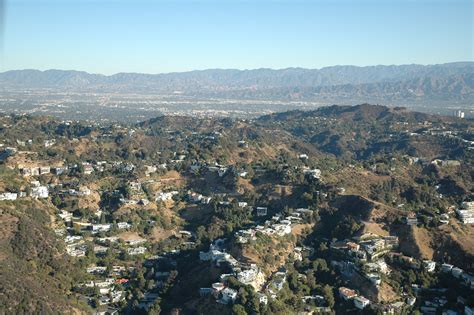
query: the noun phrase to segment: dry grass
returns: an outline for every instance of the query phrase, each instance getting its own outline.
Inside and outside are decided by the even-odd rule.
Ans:
[[[99,208],[100,198],[100,194],[96,191],[91,191],[91,194],[87,196],[82,196],[78,197],[78,206],[79,208],[90,209],[97,209]]]
[[[361,222],[363,225],[363,226],[360,232],[359,232],[361,235],[369,233],[381,236],[388,236],[389,234],[389,232],[387,230],[383,229],[384,226],[380,224],[372,222],[367,222],[365,221]]]
[[[380,302],[384,302],[386,303],[393,302],[399,299],[399,296],[390,285],[383,281],[378,289],[378,293],[377,300]]]
[[[116,236],[124,241],[140,240],[143,239],[137,232],[133,232],[128,231],[126,232],[122,232]]]
[[[162,240],[166,239],[177,234],[175,230],[166,230],[160,227],[154,227],[151,232],[149,236],[149,240],[153,242],[158,242]]]
[[[412,231],[414,240],[418,248],[420,257],[424,259],[432,259],[433,257],[434,252],[432,242],[432,238],[427,230],[423,228],[413,227]]]
[[[255,187],[249,182],[251,181],[242,178],[238,178],[237,187],[237,192],[242,193],[255,191]]]
[[[346,194],[351,194],[360,195],[365,197],[369,197],[371,185],[377,184],[381,184],[390,180],[390,176],[384,176],[378,175],[363,169],[359,169],[347,167],[337,172],[335,172],[324,177],[324,181],[330,184],[340,187],[344,187],[346,190]]]
[[[91,140],[86,138],[82,138],[73,145],[75,155],[79,157],[80,156],[83,154],[87,153],[88,151],[95,150],[97,147],[96,143],[91,141]]]
[[[451,218],[449,224],[441,226],[440,231],[449,236],[454,242],[458,243],[461,248],[467,253],[474,256],[474,225],[464,225],[460,224],[457,220]]]

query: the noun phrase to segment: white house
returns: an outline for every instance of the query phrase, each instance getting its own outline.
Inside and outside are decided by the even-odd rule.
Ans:
[[[267,214],[267,212],[268,208],[266,207],[257,207],[256,210],[257,216],[266,216]]]
[[[178,194],[178,191],[171,191],[169,192],[160,192],[157,194],[156,201],[162,201],[171,200],[173,196]]]
[[[474,210],[470,209],[457,209],[456,212],[461,222],[462,222],[465,224],[474,224]]]
[[[321,170],[319,169],[306,169],[303,171],[304,175],[311,177],[315,179],[320,179],[321,177]]]
[[[250,268],[252,269],[244,270],[242,271],[237,274],[237,280],[245,284],[249,284],[255,280],[259,272],[259,269],[257,268]]]
[[[137,255],[144,254],[146,251],[146,249],[147,248],[139,246],[141,247],[132,248],[128,248],[127,251],[129,255]]]
[[[241,172],[237,172],[237,176],[244,178],[248,175],[248,172],[246,171],[239,171]]]
[[[79,190],[79,191],[78,195],[83,196],[87,196],[91,194],[91,190],[87,187],[81,187]]]
[[[130,224],[127,222],[118,222],[117,225],[118,229],[127,229],[131,228],[131,224]]]
[[[267,295],[263,294],[264,293],[257,292],[257,297],[260,304],[262,304],[267,305],[268,303],[268,299]]]
[[[49,196],[49,192],[47,187],[45,186],[39,186],[37,187],[33,187],[31,190],[31,194],[29,195],[33,198],[39,199],[42,198],[48,198]]]
[[[234,303],[237,297],[237,293],[238,294],[236,290],[230,288],[226,288],[221,291],[222,297],[221,296],[220,302],[222,302],[224,304]]]
[[[362,296],[357,296],[355,297],[354,298],[354,303],[355,307],[361,310],[363,309],[370,304],[370,300]]]
[[[93,232],[105,232],[110,231],[110,230],[112,226],[111,224],[93,224],[91,227]]]
[[[434,271],[436,266],[436,262],[429,260],[424,260],[423,263],[424,267],[427,272],[432,272]]]
[[[44,140],[44,147],[47,147],[45,148],[53,146],[56,142],[56,140],[55,139],[52,139],[48,140]]]
[[[4,192],[6,193],[0,193],[0,201],[2,200],[6,200],[11,201],[16,200],[18,196],[18,194],[16,193]]]
[[[287,224],[275,224],[273,227],[277,235],[282,236],[286,235],[291,233],[291,226]]]
[[[61,210],[61,213],[59,215],[60,218],[62,219],[66,222],[71,222],[72,220],[73,214],[70,212],[63,210]]]
[[[47,166],[45,167],[40,167],[39,170],[40,175],[47,174],[49,174],[51,170],[51,168]]]

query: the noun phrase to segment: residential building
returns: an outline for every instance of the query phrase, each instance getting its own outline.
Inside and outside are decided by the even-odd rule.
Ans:
[[[221,297],[220,302],[224,304],[229,304],[234,303],[236,299],[238,294],[236,290],[230,288],[226,288],[221,291]]]
[[[40,175],[47,174],[49,174],[51,170],[52,169],[48,166],[44,167],[40,167],[39,170]]]
[[[49,192],[47,187],[45,186],[39,186],[37,187],[33,187],[32,186],[30,195],[32,198],[41,199],[48,198],[49,196]]]
[[[260,304],[262,304],[267,305],[268,303],[268,299],[267,295],[263,294],[264,293],[257,292],[257,298]]]
[[[111,230],[112,224],[95,224],[91,225],[91,230],[96,233],[101,232],[106,232]]]
[[[44,140],[44,147],[47,147],[45,148],[53,146],[56,142],[56,140],[54,139],[50,139],[48,140]]]
[[[319,169],[306,169],[303,171],[304,175],[305,175],[318,180],[321,178],[321,170]]]
[[[129,255],[137,255],[144,254],[146,251],[146,249],[147,248],[139,246],[141,247],[132,248],[128,248],[127,251]]]
[[[463,202],[461,206],[463,208],[456,210],[456,212],[461,222],[465,224],[474,224],[474,202]]]
[[[418,219],[415,217],[406,217],[405,220],[406,220],[406,224],[411,226],[412,225],[417,225],[418,223]]]
[[[18,196],[18,194],[17,193],[3,192],[5,193],[0,193],[0,201],[4,200],[11,201],[16,200]]]
[[[117,224],[117,228],[120,229],[127,229],[131,228],[131,224],[130,224],[127,222],[118,222]]]
[[[83,163],[83,173],[87,175],[88,175],[92,174],[94,170],[93,166],[89,163]]]
[[[424,260],[423,263],[423,265],[426,271],[431,272],[433,272],[435,270],[436,264],[434,261],[428,260]]]
[[[218,296],[218,295],[221,291],[225,289],[225,285],[224,284],[220,282],[216,282],[211,285],[213,294],[216,296]]]
[[[257,216],[266,216],[267,214],[268,208],[266,207],[257,207],[256,210]]]
[[[370,300],[362,296],[357,296],[355,297],[354,298],[354,303],[355,307],[361,310],[363,309],[370,304]]]
[[[451,270],[452,270],[454,266],[450,264],[444,263],[441,268],[442,272],[451,272]]]
[[[463,269],[457,267],[453,267],[451,270],[451,274],[456,278],[460,278],[462,275],[464,271],[463,270]]]
[[[355,298],[357,295],[357,293],[353,290],[345,287],[341,287],[338,289],[340,297],[344,299],[346,301]]]

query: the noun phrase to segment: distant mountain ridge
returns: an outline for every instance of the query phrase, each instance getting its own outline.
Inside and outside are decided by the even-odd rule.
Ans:
[[[41,71],[37,70],[14,70],[0,73],[0,87],[5,91],[12,89],[51,89],[69,91],[144,93],[173,93],[178,92],[188,95],[203,97],[254,99],[301,99],[336,98],[371,97],[385,100],[419,98],[447,100],[474,100],[474,62],[457,62],[434,65],[401,65],[356,67],[358,66],[335,66],[317,69],[290,68],[277,70],[267,69],[244,70],[224,69],[199,70],[187,72],[158,74],[120,73],[109,76],[78,71],[52,70]]]
[[[459,62],[435,65],[369,66],[365,67],[349,66],[334,66],[317,69],[291,68],[278,70],[268,69],[243,70],[225,69],[214,69],[172,73],[158,74],[128,73],[119,73],[109,76],[71,70],[14,70],[0,73],[0,83],[7,85],[15,85],[37,87],[78,87],[108,85],[115,85],[119,86],[128,85],[136,85],[155,86],[159,89],[166,87],[186,87],[190,88],[198,86],[205,87],[217,86],[240,87],[250,87],[254,86],[263,88],[282,87],[310,87],[368,83],[409,80],[422,77],[446,77],[455,75],[474,74],[474,62]]]

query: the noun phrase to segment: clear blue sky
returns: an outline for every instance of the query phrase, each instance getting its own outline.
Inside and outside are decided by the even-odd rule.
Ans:
[[[362,1],[353,0],[301,1],[258,1],[204,0],[200,1],[90,0],[1,0],[4,10],[0,14],[1,64],[0,71],[31,68],[40,69],[74,69],[97,73],[136,72],[156,73],[211,68],[233,68],[246,69],[266,67],[273,68],[300,67],[314,68],[342,64],[364,65],[421,63],[428,64],[473,60],[473,2],[469,0],[426,1],[422,0],[384,0]]]

